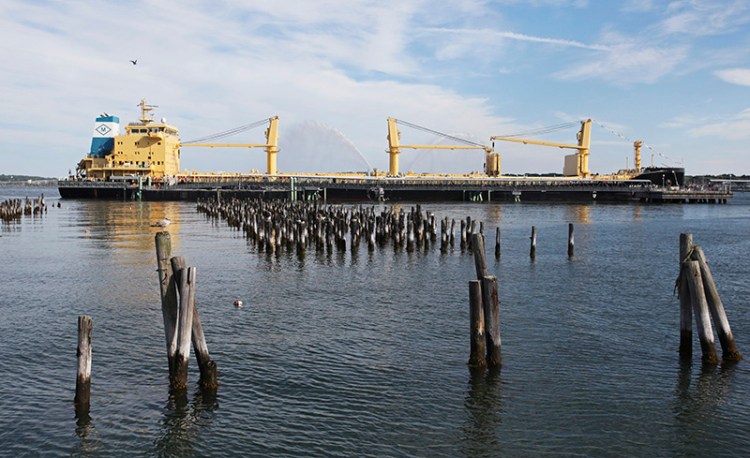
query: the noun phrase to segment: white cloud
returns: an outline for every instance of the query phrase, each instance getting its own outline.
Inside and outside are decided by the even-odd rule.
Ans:
[[[737,120],[732,122],[709,124],[699,127],[691,129],[687,132],[693,137],[711,137],[719,139],[723,139],[736,141],[741,140],[746,140],[750,139],[750,120]]]
[[[558,38],[532,36],[524,34],[507,31],[500,31],[485,29],[465,29],[443,28],[422,28],[418,31],[439,34],[450,34],[467,37],[467,43],[484,43],[491,42],[496,39],[504,39],[564,47],[569,47],[587,49],[599,51],[607,51],[609,47],[601,45],[585,43],[573,40]]]
[[[745,0],[677,0],[670,3],[667,8],[668,17],[662,23],[662,29],[668,33],[680,33],[690,35],[715,35],[724,34],[736,31],[742,26],[750,23],[750,3]]]
[[[657,8],[655,0],[626,0],[621,8],[622,11],[630,13],[637,13],[652,12]]]
[[[663,125],[666,127],[677,128],[686,131],[689,136],[694,138],[709,137],[717,140],[740,141],[750,139],[750,107],[732,115],[722,116],[709,116],[699,117],[688,115],[678,117]]]
[[[715,76],[726,82],[733,84],[744,86],[750,86],[750,68],[734,68],[732,69],[727,69],[714,72]]]
[[[682,46],[660,47],[649,46],[648,41],[642,41],[609,32],[605,34],[601,43],[605,43],[607,52],[596,54],[584,61],[576,63],[555,74],[558,78],[569,80],[589,79],[596,78],[619,84],[642,83],[654,83],[677,67],[688,56],[688,49]]]

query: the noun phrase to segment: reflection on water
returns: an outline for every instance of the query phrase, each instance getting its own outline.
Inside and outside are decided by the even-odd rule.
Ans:
[[[735,376],[736,362],[729,363],[725,362],[718,368],[712,365],[702,364],[696,382],[692,380],[693,372],[691,362],[681,362],[679,367],[676,393],[675,416],[679,422],[692,423],[702,418],[721,405],[730,394]]]
[[[591,205],[581,204],[575,204],[571,205],[565,205],[566,212],[566,216],[569,222],[583,224],[589,224],[591,219]]]
[[[726,443],[729,437],[736,435],[744,437],[745,431],[737,422],[738,418],[734,418],[726,411],[729,407],[727,402],[732,396],[734,390],[737,366],[736,362],[723,364],[718,368],[712,365],[702,364],[695,379],[694,370],[689,362],[682,362],[679,367],[673,410],[676,428],[680,433],[681,447],[684,452],[689,453],[699,447],[706,449],[711,447],[712,443]],[[711,417],[720,421],[716,422],[708,421]]]
[[[195,441],[201,430],[210,427],[214,412],[218,407],[216,390],[199,390],[195,392],[191,402],[188,401],[188,396],[184,391],[176,392],[170,392],[167,402],[163,410],[163,416],[161,422],[161,435],[155,442],[153,452],[158,455],[175,456],[186,456],[195,453]]]
[[[77,224],[81,229],[80,236],[96,241],[99,248],[108,249],[117,249],[125,262],[132,261],[128,257],[128,253],[134,251],[139,252],[153,250],[155,234],[163,229],[159,227],[152,227],[151,224],[167,217],[171,219],[171,223],[168,228],[172,238],[173,249],[178,249],[180,245],[181,223],[181,202],[132,202],[114,204],[100,201],[87,203],[78,207]]]
[[[470,374],[467,393],[464,403],[467,418],[463,427],[466,456],[480,456],[488,450],[497,450],[499,443],[497,433],[502,421],[500,370],[482,370],[470,369]]]
[[[492,221],[496,225],[501,225],[503,221],[503,210],[504,206],[497,204],[489,204],[484,207],[484,214],[483,221]]]
[[[642,207],[638,205],[636,205],[632,207],[632,216],[634,221],[641,221]]]
[[[96,429],[93,424],[91,417],[88,412],[81,412],[76,414],[76,426],[75,433],[80,438],[80,442],[74,450],[74,454],[77,456],[93,456],[100,446],[100,441]]]

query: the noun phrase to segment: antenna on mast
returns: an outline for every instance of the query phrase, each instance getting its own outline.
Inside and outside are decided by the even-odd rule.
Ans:
[[[153,116],[148,113],[158,106],[156,105],[151,105],[147,104],[145,99],[142,99],[138,106],[142,107],[141,108],[141,117],[140,121],[146,124],[153,122]]]

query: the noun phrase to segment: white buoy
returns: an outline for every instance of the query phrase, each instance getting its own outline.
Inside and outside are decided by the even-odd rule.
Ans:
[[[240,308],[243,306],[243,302],[241,300],[237,299],[235,299],[234,304],[235,307]]]

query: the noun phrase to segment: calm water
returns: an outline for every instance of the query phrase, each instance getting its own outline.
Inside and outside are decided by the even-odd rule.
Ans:
[[[47,192],[48,215],[1,226],[0,301],[0,370],[5,391],[0,399],[0,455],[97,456],[539,456],[544,455],[627,456],[746,456],[750,444],[750,370],[747,361],[731,367],[701,368],[697,341],[693,366],[681,367],[677,358],[679,303],[672,293],[677,270],[679,232],[692,232],[711,263],[740,351],[750,358],[750,239],[750,196],[740,194],[728,205],[668,205],[426,204],[438,217],[477,218],[486,224],[489,270],[499,276],[504,364],[500,374],[472,377],[468,370],[468,281],[474,277],[473,258],[457,248],[452,252],[394,253],[392,248],[347,253],[269,256],[257,253],[240,232],[198,214],[193,203],[130,203],[63,200],[59,209],[55,190],[0,188],[0,199]],[[210,350],[219,367],[220,387],[214,400],[191,390],[186,398],[170,398],[151,222],[169,216],[174,250],[198,268],[197,298]],[[72,401],[75,389],[77,317],[85,313],[94,319],[91,418],[76,420]],[[567,223],[576,223],[576,257],[569,261],[566,254]],[[528,259],[530,225],[538,226],[537,261]],[[494,229],[502,228],[503,258],[493,258]],[[191,362],[191,384],[198,381],[194,358]],[[242,310],[232,307],[235,297],[245,301]]]

